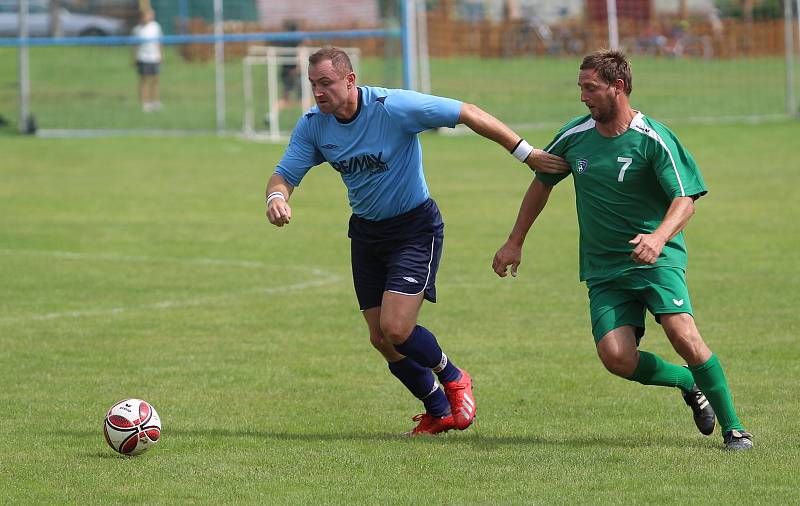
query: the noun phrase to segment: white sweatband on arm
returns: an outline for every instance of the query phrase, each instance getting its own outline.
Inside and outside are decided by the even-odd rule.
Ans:
[[[285,201],[286,199],[282,192],[278,191],[277,191],[270,193],[266,198],[266,205],[268,206],[273,199],[279,198]]]
[[[520,139],[515,148],[511,150],[511,154],[521,162],[525,163],[527,159],[534,149],[528,142],[523,139]]]

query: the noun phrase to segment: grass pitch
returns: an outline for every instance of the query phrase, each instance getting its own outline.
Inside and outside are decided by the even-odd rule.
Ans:
[[[721,436],[701,437],[677,391],[633,384],[607,374],[594,354],[584,287],[577,281],[577,232],[573,195],[567,183],[558,188],[529,238],[518,279],[498,279],[490,269],[491,258],[509,231],[531,174],[491,142],[472,136],[423,136],[428,183],[443,212],[448,231],[438,286],[440,303],[425,306],[420,320],[437,334],[447,353],[475,376],[478,420],[468,431],[414,441],[399,437],[419,408],[370,347],[349,279],[346,191],[327,165],[314,169],[292,199],[294,218],[291,226],[277,230],[263,220],[263,186],[283,148],[220,138],[162,139],[43,139],[6,137],[0,141],[0,216],[0,399],[1,403],[0,484],[4,503],[378,504],[781,504],[794,502],[800,459],[796,378],[800,375],[797,314],[800,261],[797,249],[800,175],[794,146],[800,135],[799,122],[756,125],[681,126],[675,130],[697,158],[710,188],[688,228],[689,280],[700,328],[726,368],[740,416],[756,437],[756,451],[736,455],[721,451]],[[102,440],[102,418],[114,401],[127,397],[147,398],[163,416],[163,439],[153,450],[135,459],[115,455]],[[659,328],[651,322],[642,347],[678,361]],[[539,130],[525,135],[538,146],[554,132]]]
[[[168,46],[160,77],[163,110],[154,114],[142,112],[137,99],[137,80],[129,47],[90,46],[86,47],[35,47],[30,49],[30,109],[41,129],[216,131],[215,69],[213,62],[188,62],[182,59],[176,46]],[[778,57],[721,59],[661,58],[632,55],[631,62],[634,73],[632,100],[644,111],[659,120],[745,117],[786,115],[786,74],[784,58]],[[469,57],[432,59],[430,63],[432,93],[475,103],[510,124],[561,125],[566,116],[583,114],[585,109],[578,100],[577,78],[580,58],[536,57],[489,59]],[[230,59],[224,69],[225,97],[224,122],[228,131],[242,130],[244,109],[242,60]],[[17,51],[12,48],[0,48],[0,111],[15,128],[17,113]],[[358,83],[391,87],[401,87],[399,58],[363,58],[358,68]],[[266,72],[263,65],[252,68],[254,129],[266,130],[263,120],[266,110]],[[285,131],[290,130],[301,112],[298,105],[282,111],[279,126]],[[796,77],[794,94],[800,96],[800,77]]]

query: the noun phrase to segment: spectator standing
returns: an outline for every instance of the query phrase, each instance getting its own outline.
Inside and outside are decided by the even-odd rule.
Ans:
[[[133,28],[133,35],[142,39],[140,43],[136,48],[136,67],[139,78],[139,99],[143,112],[159,111],[162,107],[159,92],[159,80],[160,66],[163,56],[160,40],[163,34],[161,27],[155,19],[155,12],[151,9],[144,9],[141,14],[140,24]]]

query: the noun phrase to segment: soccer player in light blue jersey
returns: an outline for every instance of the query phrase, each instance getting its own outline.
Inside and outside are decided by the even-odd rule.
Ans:
[[[572,168],[579,227],[580,278],[588,287],[592,331],[600,360],[611,373],[642,384],[677,387],[692,410],[696,427],[707,436],[715,430],[715,412],[720,424],[725,448],[738,451],[752,448],[752,437],[738,419],[725,374],[718,358],[705,343],[696,326],[685,277],[687,253],[682,231],[694,212],[695,200],[706,194],[705,182],[693,158],[668,128],[630,107],[629,98],[633,86],[629,63],[623,54],[615,51],[598,51],[583,59],[578,80],[582,101],[591,112],[566,124],[545,150],[564,157]],[[546,203],[553,186],[569,175],[537,173],[525,196],[509,239],[496,253],[492,268],[504,278],[510,265],[513,276],[522,259],[521,249],[526,235]],[[675,351],[687,362],[688,368],[672,364],[655,354],[638,349],[645,330],[645,311],[650,311],[662,326]]]
[[[347,189],[352,212],[349,224],[353,281],[359,305],[368,326],[370,342],[386,358],[390,372],[425,406],[425,412],[412,418],[417,424],[407,435],[436,434],[453,429],[464,430],[472,424],[476,411],[470,375],[446,356],[432,332],[416,322],[423,299],[436,302],[435,280],[443,244],[443,222],[435,202],[431,199],[423,172],[421,146],[417,134],[425,130],[462,124],[508,149],[519,160],[544,173],[566,172],[569,168],[561,158],[533,148],[503,123],[474,105],[411,91],[356,85],[356,76],[346,53],[336,48],[323,48],[309,57],[308,76],[317,105],[299,119],[288,146],[267,185],[266,214],[269,222],[279,227],[289,224],[292,216],[288,198],[311,168],[326,162],[339,173]]]

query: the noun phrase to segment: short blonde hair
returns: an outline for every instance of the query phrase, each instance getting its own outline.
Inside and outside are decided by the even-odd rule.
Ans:
[[[321,62],[327,60],[331,61],[333,67],[337,74],[342,78],[353,72],[352,64],[346,52],[338,48],[328,46],[320,49],[311,55],[310,55],[308,60],[310,65],[316,65]]]

